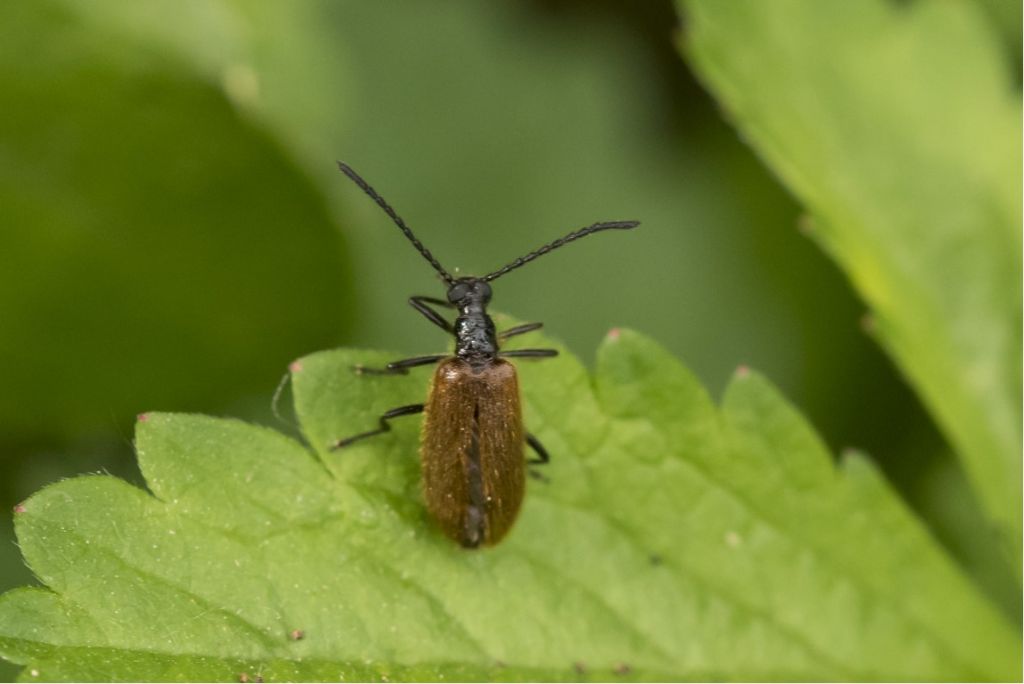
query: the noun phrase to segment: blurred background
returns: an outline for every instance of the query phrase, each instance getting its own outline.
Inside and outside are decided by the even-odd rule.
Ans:
[[[506,277],[497,285],[494,307],[526,320],[540,320],[588,363],[607,328],[629,325],[657,339],[695,371],[715,396],[741,363],[763,371],[807,415],[836,453],[849,446],[868,451],[947,547],[1019,623],[1017,584],[971,532],[976,508],[943,441],[894,367],[862,330],[864,308],[830,260],[801,233],[801,210],[732,130],[677,54],[678,21],[668,0],[553,0],[414,2],[303,2],[41,0],[0,4],[0,353],[4,368],[0,407],[0,499],[7,510],[46,483],[85,472],[107,471],[139,483],[131,448],[133,416],[147,410],[206,412],[271,423],[270,398],[290,359],[332,346],[367,346],[413,355],[445,350],[451,343],[405,304],[409,294],[442,295],[439,280],[377,207],[335,169],[343,158],[377,187],[451,271],[485,273],[570,230],[599,220],[640,219],[639,231],[598,235]],[[1020,64],[1020,2],[987,0],[983,6],[1011,63]],[[10,514],[0,515],[0,590],[32,581],[15,547]]]

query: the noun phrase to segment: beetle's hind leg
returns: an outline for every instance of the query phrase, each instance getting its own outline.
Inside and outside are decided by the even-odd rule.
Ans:
[[[379,428],[375,430],[365,432],[343,439],[338,440],[331,445],[331,450],[335,450],[349,445],[360,440],[382,434],[390,431],[391,427],[388,421],[394,418],[421,413],[424,409],[424,404],[413,404],[392,409],[384,413],[379,419]]]
[[[409,358],[389,363],[383,368],[369,368],[365,367],[360,364],[353,367],[355,373],[361,375],[395,375],[399,374],[404,375],[408,373],[407,369],[413,367],[432,364],[446,358],[449,354],[436,354]]]
[[[528,466],[536,466],[545,465],[550,462],[550,456],[546,449],[534,435],[527,433],[526,438],[527,443],[534,451],[537,457],[527,460]],[[549,479],[533,467],[529,467],[528,471],[530,476],[534,479],[549,483]]]

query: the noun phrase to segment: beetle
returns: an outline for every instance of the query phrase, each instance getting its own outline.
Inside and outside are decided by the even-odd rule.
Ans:
[[[537,456],[528,462],[539,466],[550,461],[544,446],[523,428],[520,394],[515,367],[506,358],[551,358],[559,353],[553,349],[521,349],[500,352],[501,341],[542,328],[542,323],[521,324],[499,333],[486,310],[492,296],[490,282],[557,248],[593,233],[609,229],[632,229],[639,225],[638,221],[601,222],[573,231],[485,276],[453,277],[418,239],[394,209],[344,161],[338,167],[384,211],[447,284],[446,299],[413,295],[408,302],[422,316],[455,337],[455,355],[441,354],[415,357],[391,362],[381,369],[355,366],[357,374],[406,374],[409,368],[437,364],[426,402],[390,409],[378,419],[378,428],[335,441],[332,450],[390,431],[390,420],[424,412],[420,451],[424,497],[427,509],[446,535],[467,549],[496,544],[506,535],[516,519],[525,491],[525,445],[529,445]],[[453,308],[457,313],[453,324],[433,307]]]

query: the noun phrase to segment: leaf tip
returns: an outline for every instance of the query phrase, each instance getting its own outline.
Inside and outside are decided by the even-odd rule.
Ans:
[[[289,364],[288,368],[290,372],[294,374],[303,371],[303,365],[301,360],[295,360]]]
[[[150,417],[149,413],[144,412],[137,415],[137,422],[144,423],[148,421]]]
[[[27,509],[24,503],[17,503],[13,508],[13,513],[16,515],[24,513],[28,510]]]
[[[609,342],[614,342],[618,341],[621,336],[621,329],[618,327],[612,327],[606,335],[606,340]]]
[[[742,365],[737,366],[734,372],[734,378],[738,380],[746,379],[750,377],[751,373],[750,367],[744,364],[740,364]]]

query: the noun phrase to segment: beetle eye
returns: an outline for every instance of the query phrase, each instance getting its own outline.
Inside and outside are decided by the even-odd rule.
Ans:
[[[464,298],[468,291],[468,286],[464,283],[458,283],[449,289],[447,294],[448,302],[455,303]]]

